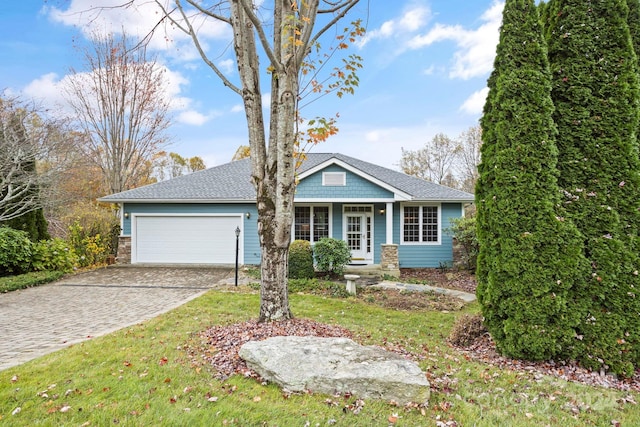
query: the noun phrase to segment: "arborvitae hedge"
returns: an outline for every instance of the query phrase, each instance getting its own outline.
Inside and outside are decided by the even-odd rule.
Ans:
[[[553,117],[558,129],[557,145],[559,149],[559,184],[564,194],[567,217],[575,223],[583,235],[584,253],[591,266],[590,280],[584,286],[572,290],[570,297],[582,317],[578,333],[585,347],[578,355],[579,360],[588,368],[609,370],[629,376],[640,361],[640,305],[637,246],[640,200],[640,162],[638,156],[636,133],[638,129],[639,96],[636,58],[627,24],[628,8],[625,0],[602,0],[594,3],[581,0],[551,0],[545,22],[552,79],[552,98],[556,109]]]
[[[538,12],[533,0],[506,0],[494,71],[489,81],[490,90],[481,123],[483,132],[482,161],[476,193],[478,238],[480,242],[480,254],[478,264],[478,294],[486,324],[500,351],[508,356],[536,360],[558,357],[573,357],[580,348],[575,329],[580,321],[579,313],[571,309],[571,290],[583,281],[587,272],[578,231],[564,216],[560,204],[556,165],[555,127],[552,121],[553,106],[550,95],[551,85],[545,45],[540,26]]]

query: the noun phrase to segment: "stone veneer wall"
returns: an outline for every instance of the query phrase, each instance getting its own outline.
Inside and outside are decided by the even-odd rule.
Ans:
[[[398,277],[400,276],[399,264],[398,251],[398,244],[381,244],[381,259],[380,263],[382,274],[385,274]]]
[[[131,264],[131,236],[119,236],[118,243],[118,248],[116,260],[117,264]]]

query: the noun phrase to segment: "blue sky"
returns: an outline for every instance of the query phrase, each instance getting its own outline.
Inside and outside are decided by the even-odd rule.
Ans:
[[[363,0],[349,18],[362,18],[367,28],[366,38],[350,51],[364,57],[364,68],[358,72],[360,85],[355,94],[343,97],[327,96],[308,106],[301,112],[304,117],[329,116],[339,113],[339,134],[314,148],[314,152],[338,152],[397,170],[402,148],[412,150],[419,149],[439,132],[456,138],[461,132],[478,123],[486,95],[486,81],[491,71],[498,36],[503,0]],[[0,90],[32,99],[58,111],[66,110],[60,88],[71,67],[82,68],[81,55],[77,47],[86,41],[85,36],[93,29],[106,30],[126,28],[129,35],[145,34],[157,19],[151,7],[153,2],[143,1],[134,9],[105,11],[98,18],[86,12],[93,6],[122,4],[122,0],[22,0],[6,2],[0,15]],[[177,33],[171,33],[169,43],[160,36],[150,46],[168,72],[167,96],[172,99],[172,125],[169,131],[174,143],[167,149],[185,156],[201,156],[209,167],[228,162],[239,145],[247,144],[247,131],[239,97],[221,84],[213,73],[197,56],[190,42]],[[231,52],[223,50],[229,43],[229,32],[220,26],[206,26],[203,38],[217,64],[234,74]]]

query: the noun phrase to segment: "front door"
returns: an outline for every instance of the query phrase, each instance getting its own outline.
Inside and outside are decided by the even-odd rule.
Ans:
[[[345,240],[351,253],[352,259],[352,263],[372,263],[372,216],[370,207],[359,207],[355,206],[345,208],[344,222],[345,226]],[[369,208],[364,210],[361,208]]]

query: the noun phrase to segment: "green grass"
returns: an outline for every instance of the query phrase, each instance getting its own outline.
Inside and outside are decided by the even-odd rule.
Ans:
[[[366,344],[398,343],[421,357],[420,365],[432,383],[432,399],[424,411],[393,406],[385,402],[367,401],[358,414],[348,408],[356,399],[312,394],[286,396],[274,385],[262,385],[251,379],[236,376],[224,381],[214,380],[212,368],[189,356],[187,347],[198,348],[197,333],[211,326],[245,321],[256,317],[259,305],[258,294],[211,291],[200,298],[157,318],[103,337],[93,339],[0,373],[0,425],[23,426],[300,426],[388,426],[390,416],[397,414],[396,426],[432,426],[454,420],[462,426],[589,426],[610,426],[613,419],[625,426],[640,423],[640,410],[637,405],[620,403],[629,393],[584,386],[549,377],[498,369],[466,358],[445,344],[445,338],[460,313],[478,311],[475,304],[458,313],[428,312],[408,312],[388,310],[356,300],[297,294],[289,296],[295,316],[344,326],[352,330],[359,341]]]

